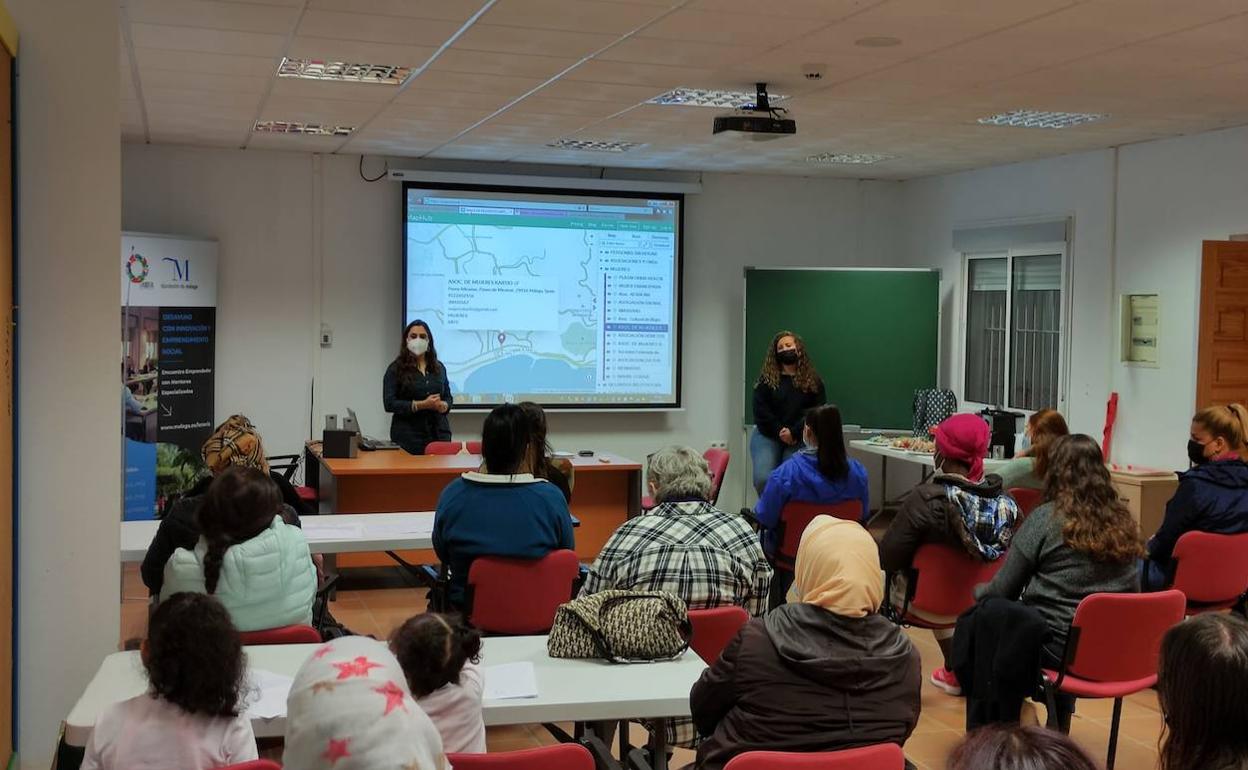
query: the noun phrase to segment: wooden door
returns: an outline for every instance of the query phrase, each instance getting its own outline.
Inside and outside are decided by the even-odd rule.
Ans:
[[[1201,280],[1196,410],[1215,404],[1248,403],[1248,242],[1204,241]]]

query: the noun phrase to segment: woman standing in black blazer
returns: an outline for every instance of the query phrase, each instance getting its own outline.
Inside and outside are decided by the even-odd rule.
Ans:
[[[445,368],[438,360],[432,334],[427,324],[418,318],[405,327],[399,354],[386,370],[383,381],[383,395],[385,411],[392,414],[390,438],[408,453],[422,455],[428,442],[450,440],[452,436],[447,415],[453,401]]]

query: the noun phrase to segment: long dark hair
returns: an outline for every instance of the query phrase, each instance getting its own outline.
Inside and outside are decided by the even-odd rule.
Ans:
[[[424,328],[428,336],[428,347],[425,355],[426,373],[437,373],[439,364],[433,334],[429,325],[420,319],[415,319],[405,326],[402,334],[399,353],[395,361],[400,381],[411,383],[419,373],[418,360],[407,348],[407,336],[414,327],[419,326]]]
[[[482,645],[480,632],[467,624],[461,614],[426,613],[410,618],[395,631],[390,641],[390,648],[403,670],[413,696],[417,698],[427,696],[448,683],[458,683],[460,673],[468,660],[478,664]]]
[[[544,478],[548,475],[547,470],[547,460],[553,453],[547,438],[548,429],[546,415],[541,406],[531,401],[524,401],[517,404],[523,411],[529,423],[530,452],[531,466],[534,475]]]
[[[849,466],[844,439],[842,418],[837,405],[821,405],[808,410],[805,416],[805,423],[816,437],[818,465],[821,475],[830,480],[842,480],[848,476]]]
[[[1067,735],[1035,726],[1022,727],[1014,726],[987,726],[968,733],[962,743],[953,750],[947,761],[946,770],[1091,770],[1098,770],[1098,764]]]
[[[1086,553],[1096,561],[1123,564],[1129,563],[1143,555],[1138,533],[1138,526],[1113,486],[1099,446],[1095,440],[1083,433],[1056,438],[1049,450],[1047,472],[1045,478],[1045,499],[1053,502],[1056,513],[1063,518],[1062,531],[1065,544],[1074,550]]]
[[[153,695],[174,704],[187,713],[226,717],[237,717],[245,677],[246,667],[241,641],[228,612],[215,598],[200,593],[180,592],[169,597],[157,607],[149,622],[147,641],[142,658]]]
[[[781,367],[776,356],[776,346],[784,336],[794,337],[798,354],[797,370],[793,377],[795,387],[801,391],[811,393],[817,392],[821,380],[807,353],[805,343],[799,335],[787,330],[780,330],[773,338],[764,358],[758,381],[773,389],[779,386],[781,374]]]
[[[269,527],[274,517],[280,513],[282,502],[281,493],[269,475],[257,469],[234,465],[222,472],[210,485],[198,513],[199,526],[208,546],[203,565],[206,591],[210,594],[215,593],[225,553],[230,547],[254,537]]]
[[[1161,648],[1158,682],[1158,695],[1165,726],[1160,752],[1161,770],[1171,770],[1239,768],[1248,760],[1248,622],[1233,615],[1209,613],[1196,616],[1171,628],[1164,637]]]
[[[525,412],[520,406],[513,404],[504,404],[493,409],[485,419],[482,430],[482,455],[487,472],[491,474],[506,475],[519,473],[531,455],[530,424]]]

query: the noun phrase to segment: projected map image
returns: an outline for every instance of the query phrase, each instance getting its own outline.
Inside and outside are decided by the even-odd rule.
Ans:
[[[529,398],[547,403],[664,403],[674,399],[673,333],[675,308],[676,202],[611,198],[611,203],[573,203],[519,196],[466,197],[458,191],[408,190],[406,232],[406,317],[425,319],[432,328],[458,402],[488,404]]]

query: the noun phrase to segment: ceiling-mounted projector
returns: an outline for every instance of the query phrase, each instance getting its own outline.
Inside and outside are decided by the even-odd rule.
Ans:
[[[756,104],[746,105],[731,114],[717,116],[713,123],[713,135],[726,134],[759,141],[771,140],[796,134],[796,121],[786,117],[787,111],[782,108],[773,108],[770,103],[766,88],[766,83],[756,83]]]

